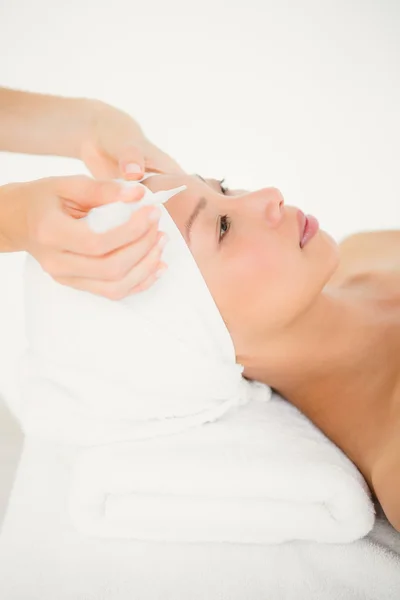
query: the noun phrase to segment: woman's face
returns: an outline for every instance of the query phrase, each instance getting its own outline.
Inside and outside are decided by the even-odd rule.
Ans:
[[[285,206],[283,197],[278,189],[270,187],[251,192],[243,190],[229,190],[225,193],[216,179],[202,180],[199,176],[186,174],[162,175],[147,178],[144,183],[153,191],[168,189],[184,184],[188,188],[171,198],[164,205],[185,239],[232,337],[237,356],[248,351],[251,344],[261,342],[266,336],[282,332],[311,305],[337,268],[339,260],[338,244],[325,232],[320,230],[301,248],[297,207]],[[199,202],[200,209],[189,231],[186,224]]]

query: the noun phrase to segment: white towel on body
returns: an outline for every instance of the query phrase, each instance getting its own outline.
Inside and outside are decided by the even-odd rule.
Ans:
[[[297,539],[347,543],[368,534],[374,524],[374,511],[366,483],[354,465],[296,409],[283,400],[273,409],[271,388],[242,378],[243,366],[236,363],[233,341],[188,247],[164,205],[159,227],[171,237],[162,255],[169,268],[162,278],[146,291],[117,302],[58,284],[49,276],[31,256],[27,257],[25,276],[25,299],[28,348],[20,363],[21,397],[17,415],[25,433],[50,440],[93,448],[82,449],[71,480],[70,515],[77,529],[89,535],[158,540],[201,541],[273,542]]]

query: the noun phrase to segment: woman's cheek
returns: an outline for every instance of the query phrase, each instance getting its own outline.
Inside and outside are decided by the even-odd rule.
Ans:
[[[264,290],[270,286],[270,283],[274,276],[274,269],[272,263],[261,251],[257,252],[245,252],[240,255],[226,272],[227,277],[226,288],[231,296],[236,298],[236,304],[244,309],[246,307],[251,310],[251,306],[257,303],[257,299],[264,294]]]
[[[252,287],[256,287],[265,283],[273,281],[279,273],[276,257],[273,256],[273,252],[267,252],[265,248],[266,247],[258,246],[251,252],[243,253],[238,266],[242,274],[241,278],[242,284],[246,281],[246,284]]]

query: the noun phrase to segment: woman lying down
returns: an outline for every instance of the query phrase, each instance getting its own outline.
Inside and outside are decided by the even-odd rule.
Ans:
[[[357,466],[380,503],[390,523],[400,532],[400,261],[400,230],[355,234],[339,245],[313,222],[304,237],[304,216],[295,206],[286,206],[279,190],[271,187],[255,191],[229,190],[216,180],[183,174],[156,174],[142,182],[154,192],[185,185],[186,189],[168,200],[164,205],[185,239],[233,340],[237,362],[244,366],[243,377],[266,383],[299,409],[337,445]]]
[[[25,288],[27,334],[31,350],[26,356],[27,376],[20,376],[25,386],[25,432],[34,429],[70,443],[89,445],[167,435],[216,420],[256,392],[273,389],[298,409],[357,466],[393,526],[400,532],[400,261],[400,231],[362,233],[351,236],[339,245],[312,220],[304,231],[304,216],[295,206],[286,206],[280,191],[270,186],[253,192],[225,189],[218,181],[180,172],[173,174],[148,174],[142,183],[153,192],[183,187],[163,204],[159,227],[172,235],[162,253],[169,269],[151,288],[114,302],[55,282],[30,259]],[[260,389],[247,380],[261,382]],[[111,205],[98,210],[115,210]]]

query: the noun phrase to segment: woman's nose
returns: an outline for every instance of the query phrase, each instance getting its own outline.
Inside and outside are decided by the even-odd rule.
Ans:
[[[275,226],[282,220],[283,212],[284,198],[280,190],[274,187],[267,187],[248,194],[248,201],[251,205],[251,208],[257,213],[258,217],[265,219],[272,225]]]

